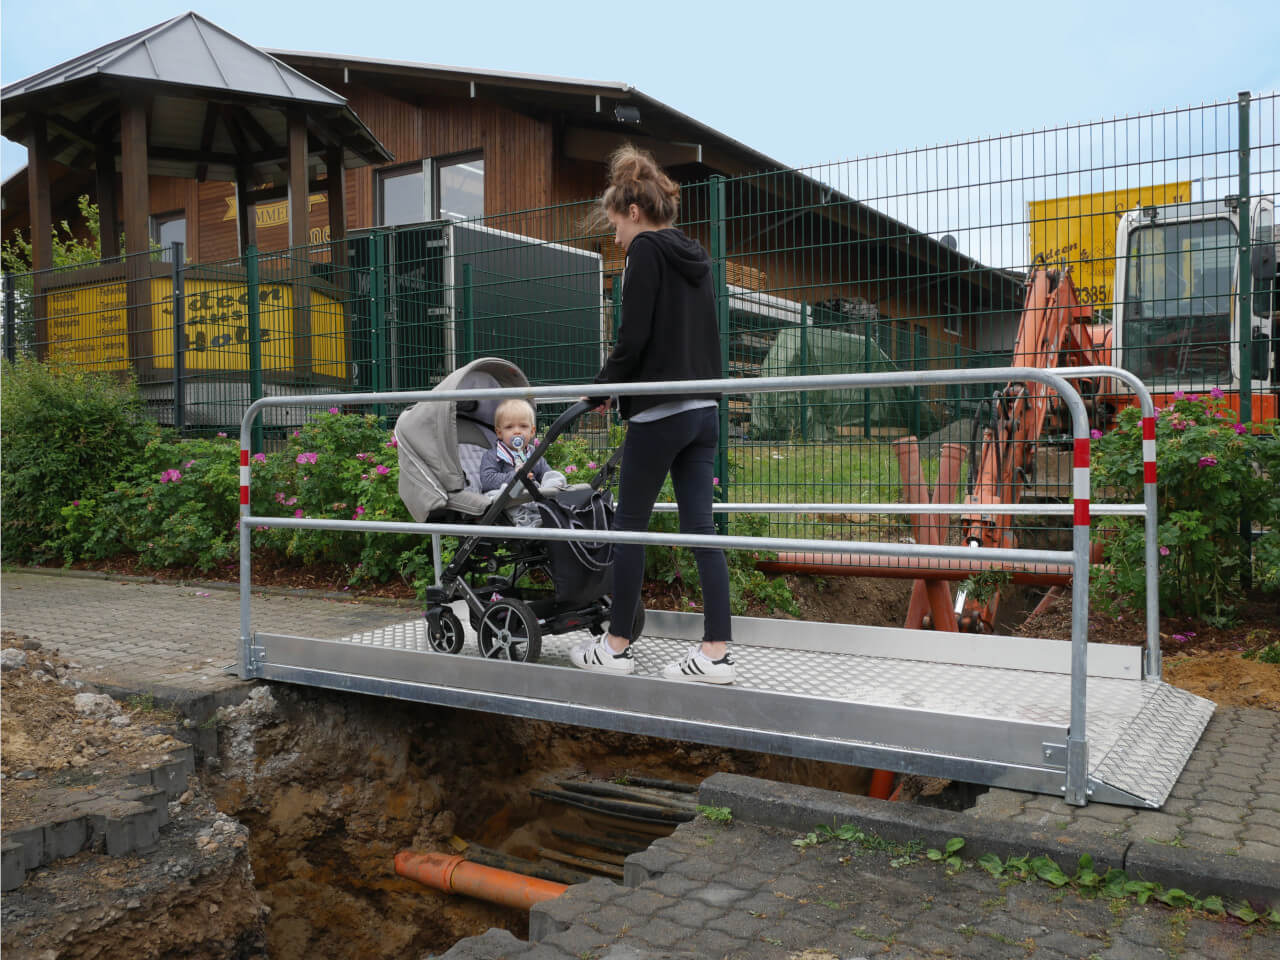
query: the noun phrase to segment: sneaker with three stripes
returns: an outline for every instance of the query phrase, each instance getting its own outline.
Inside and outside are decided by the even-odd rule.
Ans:
[[[591,671],[619,675],[628,675],[633,673],[635,668],[630,645],[621,652],[614,652],[609,646],[604,636],[591,643],[582,645],[571,651],[570,660],[574,666]]]
[[[682,659],[665,667],[662,675],[668,679],[720,684],[733,684],[736,678],[736,669],[730,653],[726,652],[723,657],[713,660],[702,653],[699,645],[694,645]]]

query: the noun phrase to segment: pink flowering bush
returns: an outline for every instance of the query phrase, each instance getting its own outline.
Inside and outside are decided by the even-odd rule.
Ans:
[[[1239,529],[1242,512],[1267,534],[1257,541],[1252,572],[1258,584],[1280,589],[1280,584],[1280,493],[1280,423],[1271,420],[1256,433],[1238,422],[1219,389],[1204,395],[1175,392],[1173,401],[1158,414],[1156,425],[1161,609],[1228,623],[1242,594],[1242,581],[1250,555]],[[1096,596],[1102,609],[1122,605],[1137,610],[1143,609],[1145,558],[1142,524],[1138,518],[1111,517],[1094,520],[1094,537],[1104,545],[1105,564],[1095,570]],[[1092,473],[1095,499],[1142,502],[1141,413],[1136,407],[1120,412],[1115,429],[1093,443]]]

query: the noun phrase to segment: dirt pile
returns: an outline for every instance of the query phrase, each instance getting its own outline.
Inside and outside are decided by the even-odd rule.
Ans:
[[[126,704],[90,692],[76,677],[77,666],[37,641],[7,633],[3,636],[3,670],[0,724],[3,752],[0,794],[6,838],[56,823],[82,810],[90,822],[81,851],[29,871],[22,885],[5,893],[1,909],[3,950],[16,956],[126,960],[173,955],[216,960],[265,957],[263,907],[255,889],[244,827],[219,813],[195,777],[179,786],[171,803],[160,793],[166,821],[154,845],[122,856],[107,856],[101,824],[95,823],[100,804],[130,784],[130,778],[170,761],[185,748],[180,718],[143,699]]]

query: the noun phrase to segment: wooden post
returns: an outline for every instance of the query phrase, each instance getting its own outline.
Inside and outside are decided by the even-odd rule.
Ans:
[[[304,114],[299,108],[290,108],[288,112],[288,191],[289,243],[291,247],[307,245],[309,237],[307,151],[307,134]]]
[[[114,145],[108,140],[98,144],[96,151],[96,197],[100,219],[100,256],[104,259],[119,257],[121,252],[117,195]]]
[[[309,311],[310,301],[309,253],[306,249],[309,239],[307,147],[307,133],[305,115],[301,108],[290,108],[288,112],[288,202],[290,256],[293,304],[294,371],[302,379],[312,372],[312,349]]]
[[[147,347],[151,324],[149,303],[150,297],[144,280],[149,276],[149,192],[147,114],[145,103],[134,98],[122,101],[121,126],[121,159],[123,215],[125,234],[127,337],[129,359],[140,372],[143,365],[150,366],[150,351]]]
[[[35,345],[37,359],[45,359],[49,349],[49,336],[46,298],[43,292],[47,279],[45,272],[52,267],[52,217],[49,181],[49,154],[46,121],[42,115],[34,114],[30,118],[30,132],[28,138],[28,185],[31,229],[33,284],[33,309],[35,320]]]
[[[342,147],[329,147],[326,156],[327,192],[331,249],[331,262],[334,267],[334,283],[340,282],[338,278],[346,264],[345,230],[346,226],[345,199],[345,186]]]

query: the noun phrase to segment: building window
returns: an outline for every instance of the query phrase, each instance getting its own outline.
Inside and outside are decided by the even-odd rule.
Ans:
[[[149,225],[150,239],[152,244],[163,249],[162,259],[169,260],[171,256],[171,247],[174,242],[186,243],[186,220],[184,210],[151,216]]]
[[[423,163],[378,172],[378,225],[385,226],[423,222],[428,219],[427,211],[426,180]]]
[[[961,335],[961,316],[954,308],[949,305],[944,305],[945,313],[942,319],[943,333],[958,337]]]
[[[436,188],[434,192],[436,200],[435,216],[440,219],[457,220],[480,218],[484,215],[484,161],[481,153],[435,161],[436,179]]]

